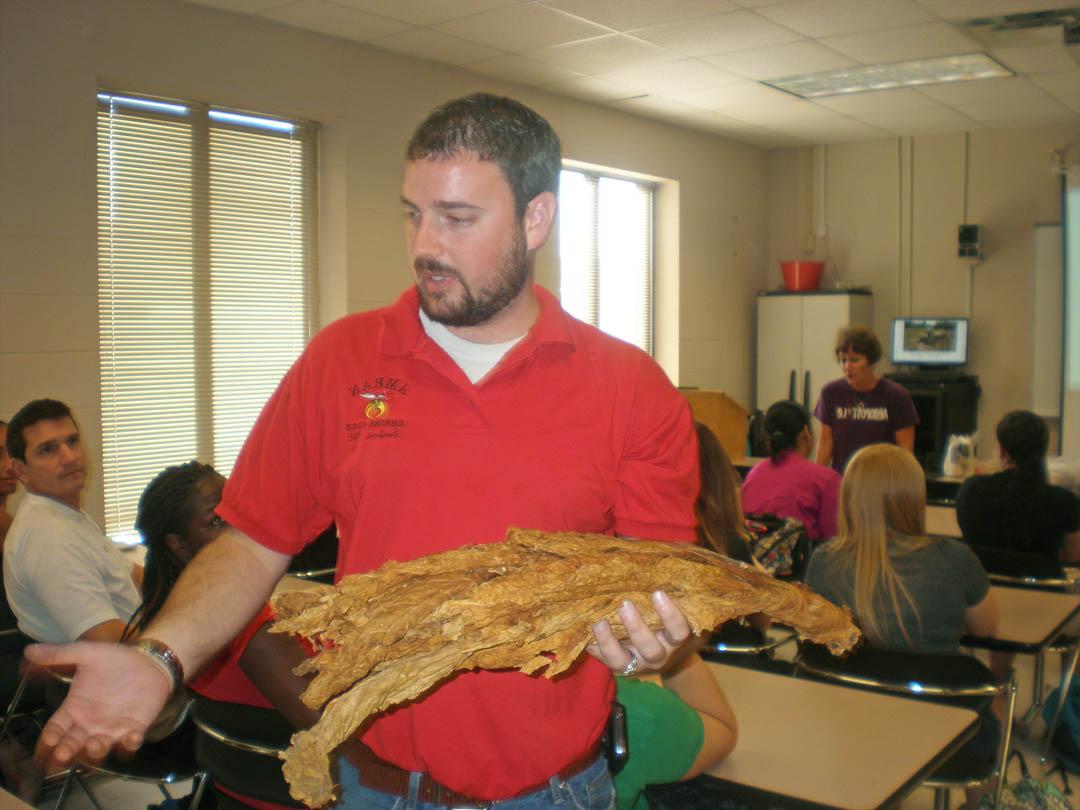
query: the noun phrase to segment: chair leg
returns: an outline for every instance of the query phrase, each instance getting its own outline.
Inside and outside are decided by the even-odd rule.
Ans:
[[[1045,732],[1045,738],[1040,758],[1041,763],[1045,764],[1048,759],[1054,733],[1058,724],[1062,710],[1070,688],[1072,679],[1072,673],[1080,656],[1080,639],[1074,644],[1067,665],[1063,665],[1057,703],[1052,719]]]
[[[949,810],[950,802],[950,789],[943,787],[937,787],[934,792],[934,810]]]
[[[3,721],[0,725],[0,740],[4,739],[8,732],[12,718],[20,702],[27,685],[30,675],[29,669],[23,674],[6,712]]]
[[[1045,687],[1045,653],[1040,650],[1035,656],[1032,689],[1032,703],[1020,721],[1021,733],[1026,736],[1030,731],[1031,725],[1038,715],[1043,703]]]
[[[1011,672],[1006,685],[1007,711],[1006,718],[1002,732],[1002,739],[999,752],[996,771],[997,777],[993,795],[993,810],[1000,810],[1005,780],[1005,774],[1012,737],[1012,727],[1015,714],[1016,694],[1017,690],[1015,676],[1015,672]]]
[[[94,806],[98,810],[104,810],[87,784],[82,775],[75,771],[75,777],[84,792]]]
[[[198,810],[204,792],[209,779],[209,773],[204,771],[196,774],[193,783],[193,790],[192,799],[187,810]]]
[[[70,793],[72,785],[76,776],[76,772],[74,767],[69,769],[62,785],[54,810],[62,810],[63,807]]]

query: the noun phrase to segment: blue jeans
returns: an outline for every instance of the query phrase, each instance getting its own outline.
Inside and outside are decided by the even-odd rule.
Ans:
[[[558,776],[552,777],[548,786],[520,797],[492,803],[492,810],[545,810],[552,808],[559,810],[612,810],[616,807],[614,787],[605,760],[602,756],[585,770],[563,782]],[[338,810],[351,810],[358,808],[365,810],[446,810],[446,806],[422,802],[417,799],[420,774],[414,772],[410,781],[410,797],[400,797],[369,789],[360,784],[358,771],[342,757],[338,762],[341,796],[334,808]]]

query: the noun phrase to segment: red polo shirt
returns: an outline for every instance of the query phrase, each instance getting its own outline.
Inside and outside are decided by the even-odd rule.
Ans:
[[[536,286],[541,312],[529,334],[476,386],[423,331],[413,288],[389,308],[348,316],[320,331],[287,375],[254,426],[228,481],[218,513],[240,530],[274,550],[293,554],[334,519],[341,535],[338,575],[372,570],[387,560],[406,560],[474,543],[500,541],[510,525],[552,531],[578,531],[686,541],[694,539],[693,503],[698,489],[696,444],[688,407],[650,356],[568,316],[550,293]],[[552,775],[584,752],[600,737],[614,690],[607,668],[590,657],[555,681],[513,672],[463,672],[420,701],[386,712],[370,726],[363,739],[377,754],[405,769],[424,771],[452,789],[484,799],[505,798]]]

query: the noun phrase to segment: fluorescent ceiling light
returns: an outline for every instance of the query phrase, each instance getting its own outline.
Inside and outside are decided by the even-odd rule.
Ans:
[[[984,53],[974,53],[868,66],[784,77],[763,82],[772,87],[803,98],[809,98],[876,91],[905,87],[1013,76],[1012,72]]]

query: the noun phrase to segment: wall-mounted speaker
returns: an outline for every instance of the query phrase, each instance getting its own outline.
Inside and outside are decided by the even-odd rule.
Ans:
[[[959,258],[979,259],[983,258],[981,243],[981,238],[982,234],[980,225],[972,225],[964,224],[959,226],[958,231],[958,254]]]

